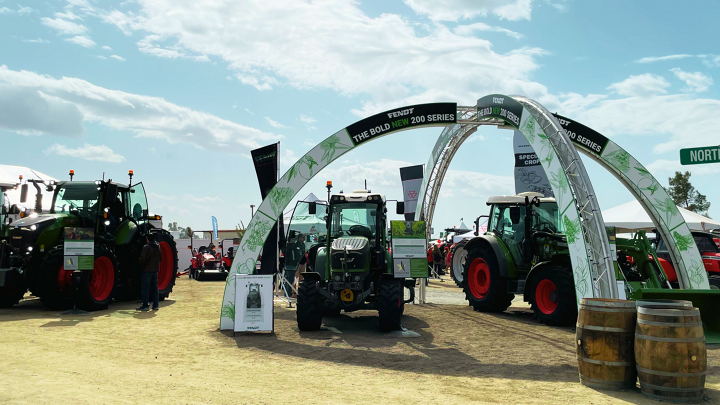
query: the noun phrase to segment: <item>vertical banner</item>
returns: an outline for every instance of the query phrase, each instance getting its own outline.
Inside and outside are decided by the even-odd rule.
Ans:
[[[548,178],[534,150],[527,140],[519,131],[515,130],[513,140],[513,146],[515,158],[515,170],[514,168],[516,194],[529,191],[541,193],[546,197],[553,197],[552,187],[550,186]]]
[[[411,221],[414,219],[423,178],[423,165],[417,165],[415,166],[404,167],[400,168],[400,175],[403,189],[404,197],[405,212],[404,216],[407,221]]]
[[[261,197],[265,199],[277,182],[278,178],[279,159],[278,152],[279,143],[275,143],[251,151],[251,153],[261,192]],[[278,233],[283,231],[282,222],[279,231],[277,222],[276,222],[263,246],[261,264],[258,274],[274,274],[276,270],[278,255]],[[279,220],[282,221],[282,215]]]
[[[213,235],[213,239],[218,239],[218,225],[216,217],[212,216],[212,225]]]

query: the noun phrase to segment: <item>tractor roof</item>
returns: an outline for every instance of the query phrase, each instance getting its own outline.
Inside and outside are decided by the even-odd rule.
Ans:
[[[331,201],[335,203],[342,202],[365,202],[367,201],[375,203],[380,202],[380,201],[385,202],[385,197],[378,193],[372,193],[366,190],[354,190],[354,193],[344,193],[336,194],[331,197]]]
[[[534,197],[538,197],[541,203],[549,202],[554,203],[557,201],[552,197],[543,197],[543,194],[534,192],[525,192],[517,195],[501,196],[493,196],[488,199],[487,205],[496,204],[525,204],[525,198],[527,197],[531,199]]]
[[[56,183],[58,186],[62,186],[67,184],[80,185],[96,186],[97,183],[94,181],[61,181]],[[120,183],[114,182],[113,183],[117,184],[118,188],[121,189],[129,189],[128,185]]]

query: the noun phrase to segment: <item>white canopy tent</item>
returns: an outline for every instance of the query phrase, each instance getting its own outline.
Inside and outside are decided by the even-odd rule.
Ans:
[[[283,221],[285,229],[285,233],[287,233],[292,222],[292,229],[303,234],[308,233],[315,233],[319,230],[324,230],[325,227],[323,218],[325,214],[323,211],[321,216],[320,213],[311,216],[308,212],[308,204],[303,204],[297,205],[298,201],[313,202],[321,201],[311,192],[305,199],[299,200],[288,210],[283,215]]]
[[[43,173],[24,166],[4,165],[0,165],[0,183],[11,184],[19,183],[19,176],[22,175],[24,180],[42,180],[47,181],[54,180],[58,180]],[[20,187],[16,190],[9,190],[6,192],[8,204],[17,204],[19,207],[34,208],[34,195],[36,191],[34,187],[30,185],[28,193],[28,201],[24,204],[20,204]],[[43,210],[48,210],[52,202],[52,192],[46,191],[44,187],[41,187],[43,198]]]
[[[643,230],[649,231],[655,227],[650,217],[645,211],[637,200],[635,200],[607,210],[602,211],[603,218],[606,226],[615,226],[617,233],[628,233]],[[709,231],[713,229],[720,229],[720,223],[714,220],[687,210],[679,206],[678,208],[689,228],[694,231]]]

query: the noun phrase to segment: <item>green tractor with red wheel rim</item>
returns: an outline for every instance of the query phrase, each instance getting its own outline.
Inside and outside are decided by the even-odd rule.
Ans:
[[[71,180],[44,184],[48,191],[53,191],[52,205],[48,213],[33,212],[10,224],[7,237],[0,250],[0,294],[10,291],[24,293],[0,298],[0,303],[7,307],[17,303],[27,289],[51,309],[77,308],[90,311],[106,309],[112,300],[131,300],[140,298],[141,280],[140,254],[149,234],[154,234],[162,254],[158,279],[159,296],[162,301],[172,292],[178,268],[176,243],[168,231],[154,227],[150,221],[159,218],[149,214],[143,183],[132,184],[132,170],[129,185],[117,183],[111,180],[83,181],[71,181],[75,172],[71,172]],[[21,202],[25,202],[27,194],[26,184],[21,193]]]

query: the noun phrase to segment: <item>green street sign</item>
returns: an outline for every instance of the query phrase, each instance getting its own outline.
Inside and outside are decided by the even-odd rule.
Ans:
[[[707,147],[692,148],[680,149],[680,160],[682,165],[688,165],[712,163],[720,163],[720,146],[709,146]]]

